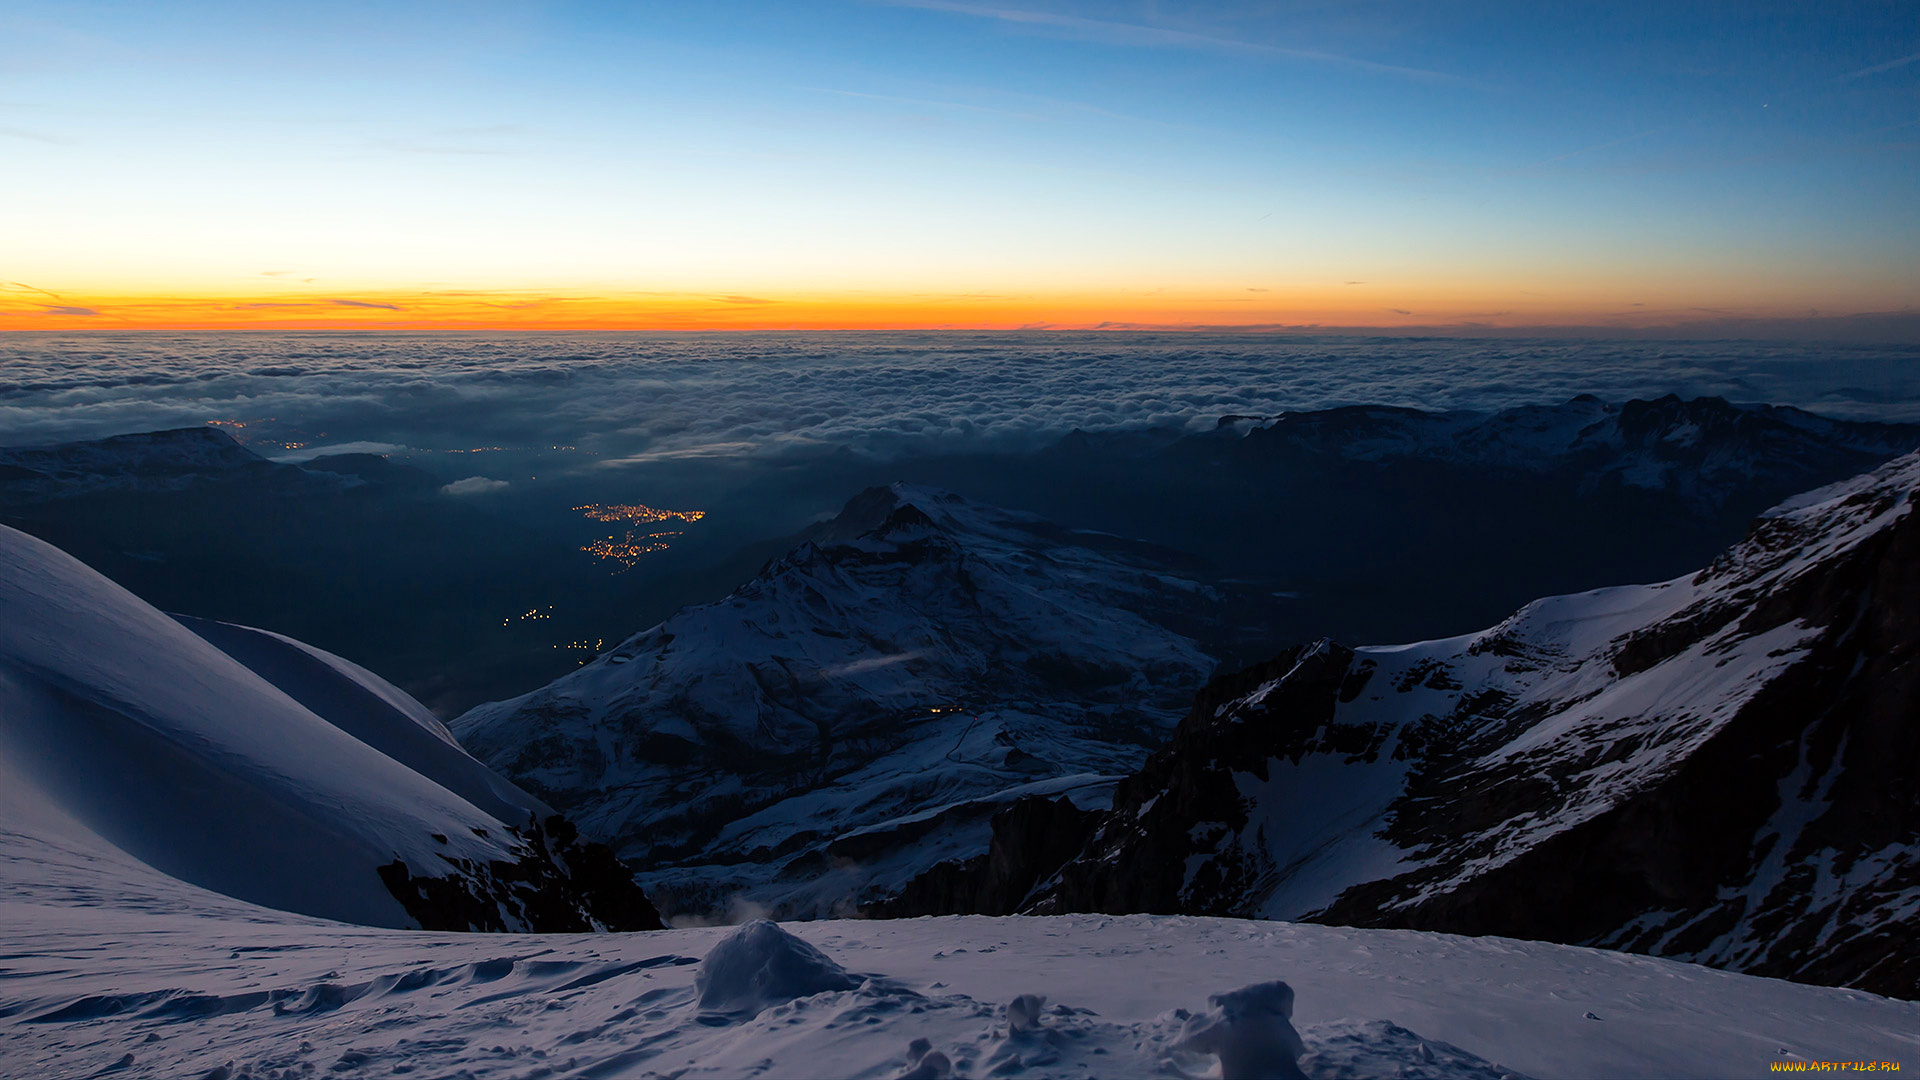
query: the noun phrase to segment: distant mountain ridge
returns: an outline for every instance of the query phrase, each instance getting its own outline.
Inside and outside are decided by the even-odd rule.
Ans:
[[[1075,791],[1094,800],[1160,742],[1215,663],[1201,640],[1221,598],[1166,552],[1111,536],[1075,533],[1038,518],[982,506],[945,492],[897,484],[867,491],[802,544],[721,601],[688,608],[533,694],[473,709],[451,725],[475,755],[550,801],[644,866],[650,891],[678,910],[704,911],[733,894],[813,915],[850,903],[876,881],[898,883],[958,848],[985,842],[988,815],[1022,793]]]
[[[1733,404],[1720,397],[1636,399],[1616,404],[1585,394],[1554,406],[1518,406],[1491,412],[1436,412],[1380,406],[1356,406],[1264,417],[1223,417],[1214,431],[1194,438],[1195,443],[1236,439],[1247,456],[1319,455],[1357,462],[1423,460],[1477,468],[1502,468],[1537,474],[1564,471],[1578,474],[1589,488],[1611,483],[1651,490],[1671,490],[1704,509],[1719,508],[1746,486],[1761,481],[1802,488],[1815,474],[1836,468],[1857,471],[1920,447],[1920,425],[1836,420],[1789,406]]]
[[[36,447],[0,448],[0,496],[21,502],[55,499],[106,491],[172,492],[201,484],[246,481],[274,483],[293,490],[340,486],[341,478],[269,461],[241,445],[227,433],[210,425],[109,437],[103,439]]]
[[[1530,599],[1620,582],[1664,579],[1699,566],[1740,537],[1751,518],[1794,493],[1856,475],[1920,447],[1920,425],[1835,421],[1794,408],[1673,397],[1608,403],[1592,397],[1488,412],[1436,412],[1377,406],[1356,406],[1262,417],[1230,417],[1208,432],[1080,432],[1033,456],[1030,471],[979,469],[978,498],[1036,510],[1076,525],[1142,537],[1204,556],[1227,572],[1297,596],[1262,654],[1285,643],[1324,635],[1366,642],[1454,635],[1497,620]]]
[[[1920,996],[1920,963],[1910,946],[1920,918],[1920,516],[1920,453],[1783,503],[1703,571],[1668,582],[1541,599],[1481,633],[1402,646],[1349,648],[1321,640],[1212,683],[1168,744],[1119,786],[1111,811],[1076,823],[1091,833],[1083,849],[1055,870],[1038,849],[1060,847],[1058,812],[1052,829],[1025,827],[1010,814],[996,822],[994,863],[952,862],[902,893],[977,904],[989,884],[1006,896],[1007,867],[1025,868],[1019,910],[1214,914],[1437,930],[1593,944],[1907,997]]]

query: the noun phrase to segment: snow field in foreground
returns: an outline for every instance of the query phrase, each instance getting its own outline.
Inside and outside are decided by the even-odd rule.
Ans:
[[[12,903],[0,905],[0,935],[9,945],[0,986],[0,1071],[12,1076],[204,1077],[392,1076],[926,1077],[1004,1075],[1047,1077],[1201,1075],[1219,1068],[1211,1049],[1263,1054],[1287,1040],[1273,990],[1207,1000],[1282,979],[1298,994],[1292,1015],[1307,1076],[1760,1076],[1775,1059],[1903,1061],[1920,1057],[1920,1004],[1743,976],[1650,958],[1511,940],[1185,917],[962,917],[683,929],[630,935],[454,935],[349,927],[263,912],[254,920]]]

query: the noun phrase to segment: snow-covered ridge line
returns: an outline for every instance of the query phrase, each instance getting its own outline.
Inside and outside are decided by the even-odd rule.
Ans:
[[[1176,911],[1406,926],[1608,944],[1796,978],[1920,995],[1920,966],[1900,943],[1920,930],[1920,863],[1910,838],[1920,815],[1919,743],[1909,704],[1920,687],[1920,624],[1912,598],[1920,593],[1920,453],[1781,507],[1702,572],[1656,585],[1618,587],[1536,601],[1482,634],[1402,646],[1350,649],[1322,641],[1216,682],[1197,702],[1170,745],[1119,786],[1114,807],[1033,910]]]

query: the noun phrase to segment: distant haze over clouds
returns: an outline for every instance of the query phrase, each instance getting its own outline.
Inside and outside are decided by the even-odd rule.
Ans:
[[[1616,400],[1673,393],[1796,405],[1836,416],[1920,420],[1920,346],[1472,339],[1308,338],[1214,334],[539,335],[541,336],[294,334],[18,336],[0,339],[0,445],[32,444],[218,421],[260,451],[287,461],[340,452],[442,454],[451,477],[504,475],[488,455],[503,451],[565,451],[573,469],[851,451],[869,455],[1034,447],[1076,428],[1210,427],[1218,417],[1365,403],[1472,410],[1561,401],[1583,392]]]

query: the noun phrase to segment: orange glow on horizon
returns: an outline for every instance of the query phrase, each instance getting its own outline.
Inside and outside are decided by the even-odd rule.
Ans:
[[[591,331],[766,331],[966,329],[1302,329],[1483,328],[1608,326],[1634,330],[1722,317],[1767,318],[1805,314],[1806,306],[1783,297],[1769,303],[1730,305],[1716,297],[1694,297],[1657,306],[1637,300],[1577,300],[1549,295],[1494,301],[1491,289],[1394,287],[1354,283],[1330,287],[1048,294],[852,293],[809,295],[647,292],[622,295],[470,290],[412,291],[357,289],[317,298],[312,294],[171,296],[0,291],[0,331],[148,330]]]

